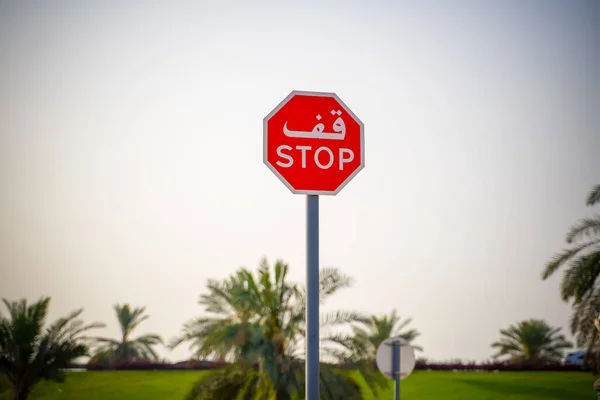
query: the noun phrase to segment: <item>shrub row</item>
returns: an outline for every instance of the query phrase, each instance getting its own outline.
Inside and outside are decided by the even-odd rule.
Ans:
[[[223,362],[207,361],[199,361],[192,360],[176,363],[139,361],[129,362],[116,362],[111,364],[99,363],[91,363],[75,366],[72,368],[81,368],[90,371],[113,370],[203,370],[214,369],[227,364]]]
[[[500,362],[484,362],[480,363],[472,362],[449,362],[445,363],[441,362],[434,362],[423,360],[417,360],[415,367],[416,370],[458,371],[590,371],[590,368],[574,365],[564,365],[558,362],[550,363],[522,363]]]

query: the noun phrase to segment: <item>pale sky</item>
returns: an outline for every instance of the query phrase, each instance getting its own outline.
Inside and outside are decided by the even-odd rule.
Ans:
[[[381,314],[396,308],[402,317],[412,317],[427,359],[488,359],[500,328],[533,316],[567,329],[571,309],[559,297],[560,273],[546,282],[540,277],[544,264],[564,246],[564,234],[577,219],[594,212],[583,204],[586,194],[600,179],[600,6],[597,1],[524,1],[272,2],[40,2],[0,1],[0,296],[12,300],[50,295],[52,319],[83,306],[86,321],[104,321],[109,327],[97,333],[116,337],[119,329],[111,306],[117,302],[146,306],[150,318],[137,333],[155,332],[170,340],[185,322],[203,312],[197,302],[208,278],[223,278],[241,266],[255,268],[263,255],[288,261],[293,281],[305,281],[305,196],[292,194],[262,162],[262,120],[292,89],[335,92],[365,124],[366,168],[336,196],[321,199],[321,266],[335,266],[356,279],[356,285],[331,299],[325,309],[348,309]],[[187,345],[172,352],[161,350],[163,356],[175,361],[189,356]]]

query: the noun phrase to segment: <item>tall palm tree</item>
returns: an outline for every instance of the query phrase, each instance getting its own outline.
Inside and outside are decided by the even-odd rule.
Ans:
[[[157,334],[146,334],[133,339],[131,337],[133,330],[137,328],[142,322],[150,317],[144,315],[145,307],[132,308],[129,304],[120,305],[116,304],[114,308],[121,330],[121,338],[117,340],[108,338],[95,338],[100,345],[92,359],[92,362],[98,362],[109,363],[125,361],[158,360],[158,356],[152,347],[163,343],[162,339]]]
[[[12,386],[13,400],[26,400],[34,386],[41,380],[63,381],[65,377],[63,369],[76,359],[87,355],[88,351],[90,338],[83,335],[87,330],[104,326],[96,323],[86,325],[78,318],[82,312],[81,308],[58,320],[45,329],[47,315],[50,302],[50,298],[45,297],[29,305],[25,299],[13,302],[2,299],[8,311],[8,317],[0,316],[0,375],[5,374]]]
[[[171,348],[185,342],[190,342],[198,357],[209,357],[236,361],[235,365],[223,369],[199,381],[189,395],[189,399],[251,398],[286,400],[303,391],[303,362],[300,358],[304,352],[300,345],[305,333],[306,290],[303,286],[288,281],[289,266],[281,260],[277,260],[272,268],[264,258],[255,273],[243,267],[222,282],[208,281],[208,293],[200,296],[200,304],[205,306],[207,315],[185,324],[181,336],[171,341]],[[331,399],[342,393],[350,393],[346,398],[358,398],[358,387],[350,376],[323,364],[322,371],[322,389],[323,399]],[[351,286],[352,280],[335,269],[321,269],[321,302],[339,290]],[[359,314],[351,312],[333,312],[322,317],[323,328],[349,322],[363,320]]]
[[[352,328],[353,332],[351,335],[337,335],[332,338],[333,342],[340,344],[346,350],[354,354],[348,355],[352,359],[373,361],[376,357],[377,350],[381,343],[389,338],[404,338],[416,350],[423,351],[422,347],[414,344],[414,340],[421,334],[415,329],[404,330],[412,322],[412,318],[405,319],[403,322],[397,314],[397,310],[393,309],[390,315],[385,315],[381,316],[373,315],[357,324],[354,324]]]
[[[566,340],[564,335],[560,334],[561,328],[555,328],[548,325],[545,321],[536,319],[529,319],[510,326],[506,329],[500,330],[501,338],[499,341],[492,343],[491,347],[499,349],[493,358],[507,357],[514,362],[525,362],[532,363],[550,361],[559,361],[563,354],[563,350],[571,348],[572,344]]]
[[[600,282],[598,278],[600,274],[600,213],[591,217],[582,219],[570,229],[566,236],[566,241],[571,247],[556,255],[546,266],[542,275],[542,279],[547,279],[563,266],[567,268],[563,276],[561,286],[561,296],[564,301],[571,301],[574,311],[571,320],[571,332],[577,336],[577,345],[586,346],[591,350],[598,346],[599,332],[594,325],[594,321],[600,314]],[[592,188],[586,200],[586,206],[593,206],[600,203],[600,184]]]

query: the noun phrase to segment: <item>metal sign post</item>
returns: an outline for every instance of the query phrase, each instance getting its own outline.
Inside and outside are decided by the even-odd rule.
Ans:
[[[306,275],[307,285],[307,302],[306,319],[307,331],[306,335],[307,341],[306,362],[305,366],[306,370],[306,388],[305,393],[306,399],[313,400],[318,400],[320,397],[320,390],[319,386],[320,380],[319,347],[319,288],[320,284],[319,273],[319,195],[307,195],[307,265]]]
[[[400,383],[401,379],[400,362],[401,356],[400,358],[401,344],[399,340],[394,340],[392,346],[393,346],[392,357],[392,369],[394,377],[395,383],[395,400],[400,400]]]
[[[379,345],[376,355],[376,364],[381,373],[390,379],[394,380],[394,396],[395,400],[400,400],[400,381],[410,375],[414,369],[416,362],[413,348],[404,338],[388,338]]]

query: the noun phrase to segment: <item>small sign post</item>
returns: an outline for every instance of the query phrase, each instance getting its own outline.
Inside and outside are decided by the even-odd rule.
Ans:
[[[400,380],[401,382],[400,373],[400,367],[401,347],[399,341],[393,341],[392,365],[393,375],[394,373],[395,387],[395,400],[400,400]]]
[[[376,355],[376,364],[381,373],[387,377],[395,381],[395,385],[394,396],[395,400],[400,400],[400,381],[410,375],[414,369],[416,361],[415,359],[414,350],[406,340],[401,338],[388,338],[379,345]]]

